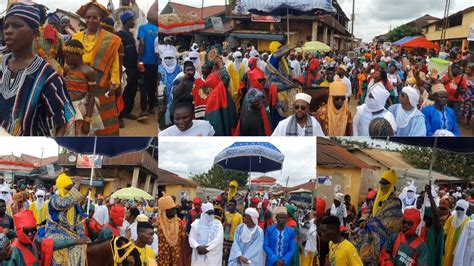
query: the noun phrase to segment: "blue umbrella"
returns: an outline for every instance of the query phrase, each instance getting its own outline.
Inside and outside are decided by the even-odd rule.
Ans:
[[[96,155],[101,155],[109,157],[115,157],[127,153],[147,149],[152,141],[152,137],[128,137],[124,138],[118,137],[56,137],[55,140],[59,145],[77,153],[82,154],[88,154],[93,156],[94,160]],[[91,168],[90,181],[90,186],[92,186],[93,180],[95,163]],[[90,197],[88,197],[87,213],[89,212],[90,202]]]
[[[225,169],[246,172],[259,172],[263,173],[280,170],[282,169],[282,165],[285,157],[282,152],[272,144],[267,142],[235,142],[235,143],[221,151],[214,159],[214,164],[220,166]]]

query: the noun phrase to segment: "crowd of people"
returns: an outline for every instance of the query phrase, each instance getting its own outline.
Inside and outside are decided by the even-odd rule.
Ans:
[[[399,177],[394,171],[388,170],[381,175],[379,188],[370,190],[361,204],[352,205],[350,195],[337,191],[331,204],[325,195],[318,195],[308,210],[294,202],[264,193],[251,193],[247,191],[238,191],[234,180],[229,185],[229,189],[214,198],[207,197],[190,199],[183,193],[178,204],[176,197],[164,194],[155,200],[147,201],[140,198],[121,200],[99,195],[89,203],[88,197],[80,192],[81,177],[72,178],[63,173],[57,177],[55,186],[47,190],[20,183],[12,187],[0,179],[0,258],[2,265],[95,265],[89,255],[101,251],[100,259],[106,259],[114,243],[124,243],[117,250],[126,249],[126,253],[118,253],[109,261],[126,265],[192,265],[256,265],[281,266],[350,265],[471,265],[474,261],[473,247],[474,221],[474,189],[469,190],[458,187],[454,190],[447,187],[432,187],[430,183],[420,192],[414,184],[409,184],[398,193],[395,186]],[[108,241],[103,249],[99,249],[104,241]]]
[[[160,121],[161,136],[346,136],[461,136],[460,123],[470,130],[474,95],[474,62],[468,51],[451,50],[448,59],[445,52],[405,50],[397,47],[384,48],[380,45],[347,53],[334,52],[304,51],[297,47],[293,48],[276,41],[270,43],[268,50],[259,51],[253,46],[224,47],[220,45],[193,44],[188,52],[180,44],[176,44],[170,35],[158,47],[158,53],[161,59],[160,72],[160,94],[164,98],[161,109],[164,116]],[[436,60],[438,56],[450,60],[449,70],[444,72],[430,63],[431,58]]]
[[[158,58],[154,51],[154,42],[158,35],[157,16],[156,12],[149,12],[145,23],[137,26],[135,22],[143,12],[136,14],[133,8],[129,8],[120,13],[114,12],[120,21],[114,21],[111,10],[94,0],[80,7],[76,13],[85,21],[86,27],[83,31],[77,31],[72,26],[69,18],[53,12],[48,13],[46,6],[26,0],[11,5],[1,20],[3,41],[0,45],[0,55],[2,59],[0,67],[0,120],[2,135],[25,136],[56,136],[119,135],[120,129],[125,127],[125,119],[146,122],[156,111],[157,95]],[[140,115],[133,114],[138,86],[140,90]],[[157,135],[155,131],[141,133],[145,135]],[[132,7],[137,6],[134,0]]]

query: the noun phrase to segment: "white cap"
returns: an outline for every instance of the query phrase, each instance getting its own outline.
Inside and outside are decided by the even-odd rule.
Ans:
[[[308,103],[309,105],[311,102],[312,97],[308,94],[304,93],[297,93],[295,97],[295,101],[298,100],[302,100]]]
[[[208,202],[208,203],[203,204],[201,208],[202,209],[202,213],[205,213],[210,210],[214,210],[214,207],[212,203]]]

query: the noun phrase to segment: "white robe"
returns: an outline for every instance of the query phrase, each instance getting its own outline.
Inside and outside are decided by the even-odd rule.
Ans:
[[[255,266],[264,266],[264,251],[263,247],[264,241],[264,234],[262,229],[257,225],[256,231],[252,235],[249,241],[245,244],[242,240],[242,233],[244,229],[245,224],[240,224],[237,228],[235,232],[234,239],[230,253],[229,257],[228,266],[238,266],[243,265],[238,263],[238,259],[241,255],[251,261],[250,265]]]
[[[286,131],[289,123],[292,117],[293,116],[291,116],[287,118],[279,122],[279,123],[276,128],[272,134],[272,136],[286,136]],[[313,130],[313,136],[318,136],[320,137],[325,136],[319,123],[313,116],[309,116],[312,122]],[[297,132],[298,136],[305,136],[305,131],[306,127],[302,128],[298,123],[297,125]]]
[[[101,206],[96,206],[95,212],[93,217],[102,225],[109,223],[109,212],[108,208],[104,205],[99,205]]]
[[[385,109],[381,112],[375,115],[365,110],[367,104],[364,104],[357,107],[357,110],[353,120],[353,136],[369,136],[369,127],[370,123],[374,118],[381,117],[387,120],[391,125],[394,132],[395,133],[397,129],[395,119],[392,113]]]
[[[465,225],[457,243],[454,251],[454,255],[453,266],[461,266],[474,265],[474,221],[472,220]]]
[[[199,223],[200,219],[196,219],[191,225],[191,230],[189,236],[189,241],[190,247],[194,250],[192,251],[191,266],[222,266],[223,247],[224,235],[222,223],[216,220],[214,220],[210,227],[203,228]],[[204,255],[199,255],[196,248],[199,246],[207,246],[208,253]]]

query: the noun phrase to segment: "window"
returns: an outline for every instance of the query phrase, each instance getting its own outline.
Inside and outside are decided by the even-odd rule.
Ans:
[[[448,25],[449,29],[450,27],[454,27],[462,25],[463,15],[462,13],[458,14],[457,14],[450,17],[448,23],[449,23]]]

